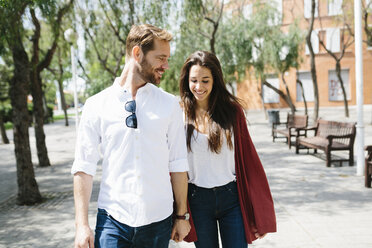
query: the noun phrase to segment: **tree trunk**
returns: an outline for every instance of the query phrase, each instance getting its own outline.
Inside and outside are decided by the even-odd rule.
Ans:
[[[69,126],[67,111],[66,101],[65,99],[63,85],[63,73],[64,73],[62,61],[61,56],[61,51],[58,47],[57,54],[58,58],[59,70],[58,84],[60,95],[61,100],[62,108],[64,112],[65,120],[65,126]]]
[[[297,82],[300,86],[302,91],[302,95],[304,103],[305,111],[305,115],[308,115],[307,103],[305,97],[303,85],[301,81],[297,79]]]
[[[341,75],[341,69],[340,60],[336,60],[336,72],[338,80],[339,80],[343,95],[344,106],[345,108],[345,116],[348,117],[349,117],[349,115],[348,102],[346,93],[343,81]]]
[[[65,126],[69,126],[67,111],[66,102],[63,89],[63,81],[62,76],[61,76],[58,81],[59,90],[61,99],[62,108],[64,112],[65,120]]]
[[[37,153],[40,167],[45,167],[50,166],[50,162],[48,156],[47,149],[45,141],[45,135],[43,127],[44,123],[44,112],[43,99],[42,88],[40,84],[41,80],[39,73],[36,71],[35,67],[31,72],[31,89],[33,100],[33,105],[34,125],[36,141]]]
[[[0,128],[1,132],[2,140],[4,144],[9,144],[9,140],[7,136],[5,126],[3,121],[3,117],[1,113],[0,114]]]
[[[44,89],[42,89],[42,98],[44,114],[44,124],[49,124],[47,123],[53,122],[53,116],[49,111],[45,94]],[[42,81],[41,84],[42,86]]]
[[[263,85],[267,86],[268,87],[274,91],[286,102],[289,107],[291,106],[290,103],[289,97],[282,91],[273,86],[265,80],[264,82],[263,80]],[[294,109],[293,111],[291,107],[291,110],[293,114],[295,111]]]
[[[27,106],[27,96],[29,85],[29,63],[28,58],[21,41],[21,37],[18,30],[14,31],[15,35],[12,40],[7,42],[11,47],[14,64],[14,74],[11,83],[10,96],[13,109],[13,113],[12,117],[13,123],[14,140],[17,169],[17,179],[18,187],[17,204],[22,205],[32,205],[41,202],[42,200],[35,177],[34,170],[31,158],[31,153],[29,141],[29,131],[28,133],[29,116]]]
[[[286,91],[287,95],[286,93],[286,98],[288,99],[288,103],[292,113],[293,114],[296,112],[296,108],[292,100],[289,89],[288,90],[288,86],[284,77],[284,73],[281,73],[282,80],[285,86]]]
[[[314,112],[313,121],[316,122],[318,118],[319,112],[319,95],[318,88],[316,71],[315,62],[315,56],[312,45],[311,40],[311,35],[313,30],[315,11],[315,6],[316,8],[315,0],[312,0],[312,4],[310,25],[307,36],[306,37],[306,42],[309,49],[311,61],[310,63],[311,67],[311,73],[313,85],[314,93]]]

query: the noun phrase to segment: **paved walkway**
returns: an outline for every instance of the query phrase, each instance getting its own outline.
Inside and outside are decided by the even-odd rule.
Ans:
[[[314,156],[305,154],[296,155],[293,148],[289,150],[287,146],[279,141],[275,143],[271,142],[270,129],[262,111],[250,111],[247,116],[250,123],[249,129],[266,171],[271,188],[275,204],[278,226],[278,232],[274,234],[268,234],[264,239],[256,241],[251,247],[269,247],[304,248],[311,247],[340,248],[365,248],[372,247],[372,189],[364,188],[364,178],[356,175],[356,166],[352,167],[347,166],[326,168],[324,160]],[[49,168],[35,168],[36,178],[41,192],[48,200],[42,204],[34,207],[14,206],[15,196],[17,192],[14,146],[0,144],[0,247],[72,247],[74,236],[74,213],[72,191],[72,178],[69,173],[73,157],[75,141],[75,126],[63,127],[63,120],[45,126],[49,156],[53,166]],[[351,118],[347,119],[343,117],[343,108],[322,108],[319,115],[325,119],[356,120],[355,107],[351,107]],[[365,106],[365,144],[372,144],[372,105]],[[100,172],[97,173],[94,184],[94,190],[89,211],[90,224],[94,227],[95,219],[97,194],[99,185]],[[32,128],[30,129],[33,160],[37,164],[35,145]],[[192,248],[193,244],[182,243],[177,245],[170,243],[171,248]],[[283,110],[281,117],[284,121],[285,115]],[[13,137],[9,131],[9,139]]]

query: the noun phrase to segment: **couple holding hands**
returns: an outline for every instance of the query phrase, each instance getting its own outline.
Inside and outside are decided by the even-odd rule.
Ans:
[[[91,97],[86,101],[78,130],[75,157],[71,172],[74,176],[75,220],[76,226],[75,247],[168,248],[169,240],[194,242],[197,248],[219,248],[218,228],[223,247],[232,248],[246,247],[254,240],[277,230],[273,202],[266,176],[249,134],[244,113],[239,100],[226,89],[220,62],[214,54],[204,51],[196,51],[188,57],[182,68],[179,83],[181,101],[157,87],[168,65],[171,36],[167,31],[151,25],[133,25],[126,42],[126,62],[121,76],[116,78],[112,86]],[[97,164],[102,157],[102,175],[99,192],[97,221],[94,235],[88,223],[88,210]]]

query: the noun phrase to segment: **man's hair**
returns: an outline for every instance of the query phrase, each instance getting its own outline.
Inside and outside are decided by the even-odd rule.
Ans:
[[[148,51],[153,50],[154,42],[155,38],[164,41],[168,41],[168,42],[172,40],[172,35],[165,30],[149,24],[145,24],[141,25],[133,25],[127,37],[126,42],[126,57],[131,57],[131,52],[133,48],[138,45],[142,50],[145,56]]]

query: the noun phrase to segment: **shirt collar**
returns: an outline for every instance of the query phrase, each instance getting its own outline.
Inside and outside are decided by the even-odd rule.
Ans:
[[[127,89],[123,86],[120,85],[120,81],[121,79],[120,77],[116,77],[113,84],[113,88],[115,92],[115,93],[119,98],[125,96],[130,96],[131,94],[128,89]],[[157,87],[151,83],[146,83],[144,86],[138,89],[137,94],[142,94],[147,93],[152,91],[154,87]]]

